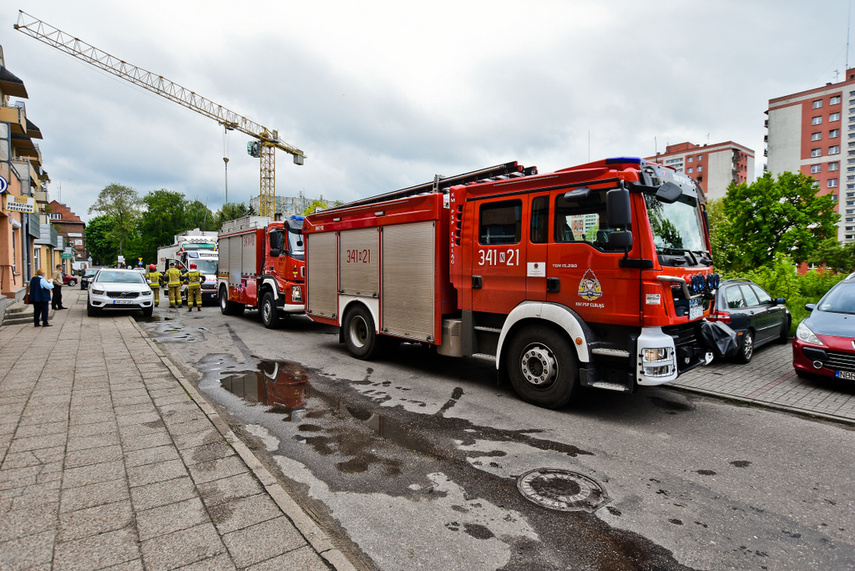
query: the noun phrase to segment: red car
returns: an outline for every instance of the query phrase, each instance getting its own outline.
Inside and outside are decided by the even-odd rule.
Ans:
[[[78,282],[77,278],[75,276],[67,274],[63,274],[63,282],[65,286],[75,286]]]
[[[793,366],[799,376],[819,375],[847,380],[855,381],[855,272],[830,289],[817,304],[808,304],[804,307],[811,311],[811,315],[799,324],[793,343]]]

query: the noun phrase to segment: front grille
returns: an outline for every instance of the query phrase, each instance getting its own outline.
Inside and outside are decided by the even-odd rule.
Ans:
[[[202,290],[203,289],[217,290],[217,283],[212,283],[206,282],[201,285]]]
[[[140,294],[137,292],[107,292],[107,294],[110,298],[119,299],[130,299],[137,298]]]
[[[836,370],[842,370],[855,371],[855,354],[851,353],[844,353],[827,351],[827,359],[825,366],[828,368]]]

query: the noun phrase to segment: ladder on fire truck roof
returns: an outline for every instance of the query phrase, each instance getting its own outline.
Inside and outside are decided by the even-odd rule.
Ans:
[[[430,192],[438,192],[447,193],[450,186],[462,185],[491,180],[497,180],[528,176],[537,174],[537,167],[524,167],[513,161],[502,164],[473,171],[449,177],[435,176],[432,182],[417,185],[357,200],[329,209],[334,210],[348,208],[414,196]]]

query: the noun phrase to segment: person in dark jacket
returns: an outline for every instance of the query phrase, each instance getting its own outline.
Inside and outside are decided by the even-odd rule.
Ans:
[[[36,271],[36,275],[30,280],[29,289],[29,298],[33,306],[34,312],[34,323],[35,327],[44,326],[52,326],[48,323],[49,309],[49,305],[51,301],[51,290],[55,286],[45,278],[45,271],[41,268]]]

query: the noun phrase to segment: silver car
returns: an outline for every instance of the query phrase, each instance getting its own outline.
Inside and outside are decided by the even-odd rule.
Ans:
[[[103,310],[141,310],[144,316],[151,316],[153,312],[153,295],[150,287],[142,274],[132,269],[124,269],[102,268],[89,283],[87,306],[87,312],[89,316],[95,316]]]

